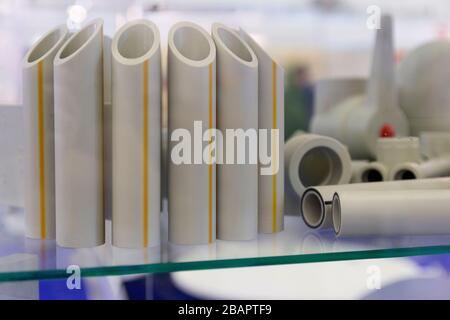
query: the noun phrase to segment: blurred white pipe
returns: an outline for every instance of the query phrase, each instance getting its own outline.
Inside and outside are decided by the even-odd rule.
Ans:
[[[391,179],[394,180],[420,179],[436,177],[449,176],[450,174],[450,155],[447,155],[431,159],[427,161],[420,163],[404,163],[393,167],[391,171]]]

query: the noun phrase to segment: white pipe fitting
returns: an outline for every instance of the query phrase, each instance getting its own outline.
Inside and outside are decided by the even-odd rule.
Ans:
[[[409,162],[413,162],[418,163],[422,161],[421,157],[419,141],[418,137],[403,137],[397,138],[393,137],[391,138],[382,138],[378,139],[377,144],[377,161],[383,163],[387,168],[391,168],[396,165],[400,163]]]
[[[214,242],[216,238],[216,166],[213,162],[207,163],[174,163],[172,153],[177,152],[174,147],[181,142],[170,139],[175,130],[181,130],[188,131],[192,138],[199,133],[194,133],[194,121],[202,121],[201,136],[205,130],[216,128],[216,48],[211,37],[204,29],[193,23],[183,22],[173,25],[169,32],[168,63],[168,126],[168,201],[169,223],[169,241],[176,244],[185,244],[189,245],[206,244]]]
[[[431,159],[427,161],[420,163],[403,163],[393,167],[391,171],[391,179],[394,180],[422,179],[427,178],[449,176],[450,174],[450,155],[445,155],[440,157]]]
[[[353,183],[368,182],[377,182],[384,181],[388,180],[388,170],[384,164],[379,162],[369,162],[360,167],[358,171],[353,174],[352,181]]]
[[[450,207],[450,190],[393,190],[374,191],[348,190],[346,191],[338,191],[333,195],[332,212],[334,230],[338,236],[373,236],[427,235],[450,234],[450,214],[442,208]]]
[[[331,207],[334,193],[345,191],[356,191],[360,190],[371,191],[383,191],[406,190],[450,189],[450,178],[434,178],[430,179],[415,180],[401,181],[392,181],[368,183],[359,183],[342,185],[311,187],[306,190],[301,201],[301,214],[304,221],[310,228],[328,228],[332,227],[332,216]]]
[[[318,135],[298,133],[294,135],[286,142],[284,152],[285,178],[286,182],[285,205],[288,214],[298,214],[298,204],[305,190],[311,186],[329,185],[344,184],[349,182],[351,177],[351,160],[347,150],[344,145],[332,138]]]
[[[258,61],[253,51],[236,31],[221,24],[216,23],[212,24],[212,36],[217,48],[217,128],[222,132],[226,132],[226,129],[241,129],[245,131],[250,129],[257,131],[258,127]],[[217,237],[222,240],[250,240],[256,238],[258,227],[258,164],[224,164],[217,165]],[[227,144],[226,134],[223,140],[223,146]],[[226,159],[226,151],[224,150],[222,158]],[[250,158],[247,149],[246,158]]]
[[[25,130],[25,214],[26,236],[35,239],[54,239],[56,235],[55,224],[55,172],[54,149],[54,100],[53,61],[58,51],[68,36],[68,32],[65,26],[60,26],[45,34],[26,54],[23,64],[23,98]]]
[[[105,240],[103,173],[103,49],[103,22],[100,18],[87,25],[70,37],[57,53],[54,62],[55,126],[55,178],[56,202],[56,238],[58,245],[65,247],[91,247],[103,244]]]
[[[284,212],[283,208],[284,192],[284,154],[282,151],[284,148],[284,69],[272,59],[258,44],[248,33],[240,28],[240,34],[254,52],[258,60],[258,117],[259,129],[267,130],[267,134],[278,135],[271,138],[267,149],[270,150],[272,168],[277,171],[270,175],[260,175],[258,183],[258,231],[262,233],[275,233],[283,230],[284,226]],[[259,161],[260,169],[268,165]]]
[[[356,95],[336,104],[329,112],[319,113],[312,120],[311,129],[313,133],[321,134],[333,137],[346,144],[353,159],[376,158],[376,145],[378,137],[391,136],[406,136],[408,132],[408,121],[398,105],[395,81],[395,68],[391,17],[384,15],[381,19],[381,28],[377,31],[371,73],[368,83],[366,95]]]
[[[112,244],[119,247],[134,248],[142,248],[160,245],[160,215],[161,117],[161,60],[159,31],[156,25],[149,21],[141,19],[130,22],[121,27],[114,36],[112,44],[113,66],[112,77],[113,81],[112,100],[113,107],[112,124],[113,201],[112,238]]]

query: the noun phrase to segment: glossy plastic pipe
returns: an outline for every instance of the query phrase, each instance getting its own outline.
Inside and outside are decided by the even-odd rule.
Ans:
[[[338,236],[372,236],[431,235],[450,234],[450,214],[445,208],[450,208],[450,190],[390,190],[374,191],[348,190],[336,192],[333,197],[332,212],[334,230]]]
[[[168,88],[169,94],[168,121],[169,125],[168,132],[169,146],[167,154],[168,168],[168,200],[169,222],[169,241],[175,244],[205,244],[214,242],[216,238],[216,167],[212,157],[208,157],[208,163],[196,158],[203,157],[203,150],[209,148],[207,142],[213,139],[206,130],[216,127],[216,48],[210,35],[198,25],[186,22],[174,24],[169,33],[168,66]],[[190,159],[191,164],[187,163],[175,163],[173,157],[179,154],[176,148],[181,142],[175,135],[180,130],[190,133],[191,141],[187,146],[193,150]],[[195,132],[194,121],[201,121],[200,132]],[[192,141],[198,135],[200,135],[204,144],[198,144]],[[212,150],[206,150],[210,155]],[[206,132],[207,136],[202,135]]]
[[[68,32],[65,26],[60,26],[43,35],[26,55],[23,64],[23,98],[25,130],[25,215],[26,237],[38,239],[54,239],[56,235],[55,226],[55,181],[54,142],[54,94],[53,61],[58,51],[68,36]]]
[[[386,190],[390,191],[399,190],[423,190],[450,189],[450,178],[435,178],[431,179],[377,182],[369,183],[359,183],[334,186],[326,186],[312,187],[307,189],[301,201],[301,214],[305,223],[312,228],[328,228],[332,227],[332,218],[331,207],[334,193],[344,191],[355,191],[359,190],[372,191],[381,191]]]
[[[58,246],[69,247],[91,247],[103,244],[105,239],[103,172],[103,22],[100,18],[87,25],[68,39],[58,52],[54,60],[55,106],[55,168],[56,208],[56,238]]]
[[[235,30],[215,22],[212,26],[212,36],[217,48],[217,128],[225,134],[227,129],[241,129],[245,131],[249,129],[257,131],[258,127],[258,61],[253,51]],[[258,226],[258,163],[250,164],[248,160],[245,164],[221,164],[217,166],[217,237],[222,240],[250,240],[256,238]],[[246,159],[250,159],[249,152],[251,147],[247,142]],[[223,146],[227,144],[226,134],[223,140]],[[223,159],[227,159],[227,154],[224,149]]]
[[[113,195],[112,244],[119,247],[140,248],[160,245],[160,195],[161,155],[161,57],[159,31],[155,24],[144,19],[133,21],[126,24],[116,33],[112,43],[113,66],[112,75],[113,88],[112,93],[113,113],[112,117],[113,185]]]
[[[268,135],[273,130],[278,130],[278,136],[272,136],[268,143],[268,149],[270,152],[273,169],[273,175],[260,175],[258,183],[258,231],[262,233],[273,233],[282,231],[284,227],[283,211],[284,191],[284,152],[284,69],[247,33],[240,28],[240,34],[254,52],[258,60],[258,128],[267,130]],[[260,161],[260,168],[267,166]]]

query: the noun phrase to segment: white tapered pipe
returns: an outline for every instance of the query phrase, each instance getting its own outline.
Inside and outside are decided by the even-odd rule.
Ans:
[[[26,237],[38,239],[55,239],[55,188],[54,135],[54,95],[53,62],[56,54],[68,36],[68,32],[65,26],[60,26],[47,33],[36,42],[25,56],[23,64],[23,98],[25,130],[25,207]]]
[[[277,63],[273,59],[248,33],[240,28],[240,34],[254,52],[258,60],[258,102],[259,106],[258,111],[258,129],[267,130],[267,134],[273,134],[269,140],[267,150],[270,150],[272,171],[271,175],[260,175],[258,183],[258,231],[264,233],[275,233],[283,230],[284,226],[283,206],[284,196],[284,155],[283,151],[284,149],[284,69]],[[268,166],[260,160],[259,163],[261,169]]]
[[[225,133],[227,129],[253,130],[257,135],[258,121],[258,60],[251,48],[246,44],[236,31],[221,24],[214,23],[212,27],[212,35],[217,48],[217,128],[224,133],[223,146],[227,145],[228,140]],[[246,143],[245,155],[247,160],[245,164],[233,164],[225,163],[217,166],[217,196],[218,200],[217,209],[217,237],[222,240],[247,240],[254,239],[257,235],[258,213],[258,162],[250,163],[251,155],[257,148],[254,142]],[[227,153],[224,149],[223,160],[227,160]],[[236,154],[234,158],[236,163]]]
[[[168,66],[168,87],[169,94],[168,121],[169,125],[168,134],[169,138],[168,159],[168,200],[169,222],[169,241],[176,244],[206,244],[216,241],[216,171],[209,143],[213,139],[210,131],[206,131],[216,127],[216,52],[213,40],[207,32],[196,24],[185,22],[174,24],[169,33]],[[175,158],[180,156],[180,147],[181,143],[188,144],[188,149],[194,144],[192,158],[190,152],[186,162],[179,163],[175,162]],[[191,143],[178,136],[180,130],[190,134],[191,139],[195,139],[199,134],[204,144]],[[207,161],[202,161],[203,149],[207,149],[208,156]],[[196,130],[194,121],[200,124]]]
[[[102,145],[103,121],[103,52],[103,22],[100,18],[87,25],[70,37],[57,53],[54,62],[55,118],[55,169],[56,207],[56,238],[58,245],[65,247],[91,247],[103,244],[105,240],[105,227],[103,205],[103,149]]]
[[[360,168],[359,172],[352,178],[352,182],[356,183],[363,182],[375,182],[384,181],[388,180],[388,170],[385,165],[379,162],[368,162]]]
[[[426,178],[441,177],[450,175],[450,155],[447,155],[431,159],[427,161],[420,163],[415,163],[413,162],[401,164],[393,167],[391,171],[391,178],[394,180],[422,179]]]
[[[450,190],[390,190],[374,191],[337,191],[333,197],[332,212],[334,230],[338,236],[368,236],[372,235],[381,236],[420,235],[450,234],[450,214],[445,208],[450,208]]]
[[[161,149],[161,59],[159,30],[155,24],[144,19],[133,21],[126,24],[115,34],[112,44],[113,65],[112,78],[113,88],[112,92],[113,114],[112,130],[113,160],[113,217],[112,244],[119,247],[138,248],[160,245],[160,195]]]
[[[446,189],[450,189],[450,178],[433,178],[431,179],[401,181],[393,181],[366,183],[345,184],[341,185],[312,187],[306,190],[301,201],[301,214],[305,223],[312,228],[328,228],[332,227],[332,219],[331,208],[334,192],[365,190],[369,191],[398,190],[423,190]]]

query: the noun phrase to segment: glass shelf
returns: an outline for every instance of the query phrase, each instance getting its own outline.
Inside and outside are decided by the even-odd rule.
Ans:
[[[111,246],[109,238],[106,245],[87,249],[70,249],[58,247],[54,241],[44,241],[27,239],[23,235],[23,210],[18,208],[0,207],[0,278],[0,282],[61,278],[67,277],[66,268],[70,265],[80,266],[82,277],[119,275],[224,268],[317,262],[343,260],[396,257],[450,253],[450,236],[416,236],[384,238],[371,237],[361,238],[337,238],[331,230],[315,231],[305,226],[300,217],[289,216],[285,217],[285,231],[274,235],[260,234],[256,241],[217,241],[212,245],[192,246],[173,245],[167,242],[167,213],[162,213],[162,246],[145,250],[123,249]],[[110,222],[107,220],[107,234],[110,234]]]

